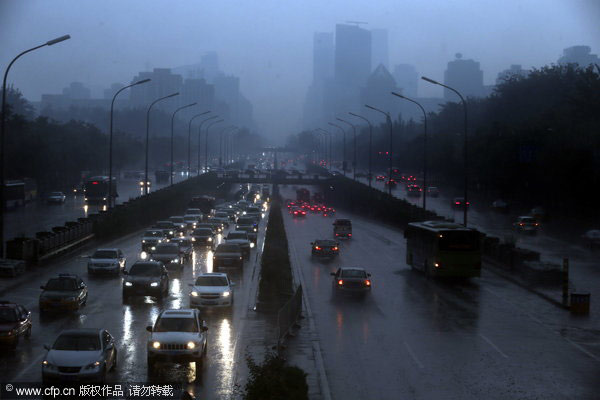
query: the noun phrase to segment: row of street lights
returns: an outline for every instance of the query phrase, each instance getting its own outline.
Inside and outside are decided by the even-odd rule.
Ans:
[[[463,106],[464,112],[464,147],[463,151],[464,173],[464,188],[463,225],[467,227],[468,181],[468,159],[467,146],[468,142],[467,129],[467,105],[465,100],[461,94],[455,89],[432,79],[425,77],[421,77],[424,81],[447,88],[458,95]],[[426,211],[427,187],[427,114],[423,106],[415,100],[407,97],[395,92],[391,92],[392,95],[416,104],[422,111],[424,120],[423,121],[424,132],[423,137],[423,193],[422,208]],[[390,113],[365,103],[365,107],[385,115],[389,128],[389,170],[388,179],[391,179],[393,168],[393,125]],[[365,121],[369,127],[369,139],[368,182],[370,188],[372,185],[372,123],[365,117],[349,111],[349,114]],[[353,178],[356,179],[356,129],[354,124],[336,116],[336,120],[346,123],[352,127],[354,134]],[[343,133],[343,169],[344,177],[346,174],[346,141],[345,130],[339,125],[329,121],[328,124],[337,128]],[[318,127],[317,130],[329,136],[330,142],[330,148],[328,164],[331,170],[331,138],[332,134],[328,131]],[[391,195],[392,184],[388,184],[388,193]]]

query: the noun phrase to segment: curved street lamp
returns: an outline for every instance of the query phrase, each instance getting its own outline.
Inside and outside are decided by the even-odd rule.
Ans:
[[[198,145],[197,166],[197,175],[200,175],[201,167],[201,162],[200,164],[201,156],[201,139],[202,127],[205,122],[218,118],[218,115],[214,115],[201,121],[198,128]]]
[[[208,136],[210,128],[214,125],[219,123],[224,122],[224,119],[221,119],[214,121],[207,126],[205,137],[205,172],[208,172]]]
[[[338,120],[347,124],[351,126],[353,130],[353,180],[356,180],[356,129],[355,125],[346,120],[345,120],[341,118],[335,118]]]
[[[423,199],[422,206],[424,210],[426,210],[427,176],[427,116],[425,110],[421,104],[414,100],[395,92],[391,92],[392,96],[393,95],[411,102],[417,105],[421,110],[423,114],[424,120],[424,141],[423,146],[424,144],[423,157]]]
[[[368,169],[369,167],[368,176],[368,181],[369,187],[371,187],[372,177],[372,125],[370,121],[366,118],[360,115],[350,112],[348,113],[351,115],[357,117],[367,122],[367,123],[369,127],[369,146]]]
[[[467,224],[468,198],[468,151],[467,116],[467,104],[463,96],[455,89],[451,87],[441,83],[429,78],[422,76],[421,79],[433,84],[438,85],[450,90],[459,96],[463,106],[464,114],[464,144],[463,148],[464,162],[464,191],[463,220],[463,224],[466,228]]]
[[[147,110],[146,121],[146,137],[145,160],[145,171],[144,186],[143,184],[144,190],[144,194],[147,195],[148,193],[148,169],[149,147],[149,132],[150,112],[153,106],[157,103],[163,100],[173,97],[178,96],[179,92],[174,93],[157,99],[150,104]]]
[[[233,128],[237,128],[236,126],[232,125],[228,126],[227,126],[221,129],[219,137],[219,167],[222,167],[223,149],[223,133],[227,130]]]
[[[117,97],[124,90],[132,87],[138,85],[152,81],[148,78],[136,82],[120,89],[115,93],[112,99],[110,111],[109,137],[109,180],[108,203],[108,208],[113,208],[113,192],[112,177],[113,143],[113,118],[114,104]]]
[[[346,158],[346,133],[344,129],[341,126],[331,122],[328,122],[328,124],[337,128],[342,132],[343,136],[343,164],[342,162],[343,170],[343,175],[346,176],[346,163],[347,165]]]
[[[370,109],[381,113],[386,116],[386,119],[389,125],[389,144],[390,148],[389,153],[390,153],[389,164],[388,187],[388,193],[391,197],[392,186],[391,181],[393,166],[393,129],[391,117],[389,113],[372,106],[365,104],[365,108],[366,107]]]
[[[70,35],[65,35],[46,42],[42,44],[26,50],[20,53],[12,59],[5,71],[2,86],[2,101],[0,117],[0,257],[4,257],[4,215],[5,201],[4,197],[5,181],[4,171],[5,145],[5,132],[6,110],[6,86],[8,74],[15,61],[25,54],[46,46],[51,46],[66,40],[70,39]]]
[[[320,128],[317,128],[318,131],[320,131],[328,136],[329,140],[329,148],[328,163],[329,169],[331,172],[331,168],[332,158],[331,160],[332,154],[332,134],[328,131],[324,129]]]
[[[188,173],[188,178],[190,177],[191,173],[191,129],[193,120],[200,116],[205,115],[211,112],[210,110],[202,113],[197,114],[191,117],[189,121],[188,134],[188,169],[187,167]]]
[[[171,129],[170,152],[170,185],[173,185],[173,174],[174,170],[173,166],[174,160],[174,123],[175,115],[180,111],[186,108],[192,107],[198,103],[195,102],[178,108],[173,112],[171,122]]]

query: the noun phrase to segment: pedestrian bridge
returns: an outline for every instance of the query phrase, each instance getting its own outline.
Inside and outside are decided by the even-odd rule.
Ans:
[[[253,174],[241,173],[236,173],[218,172],[217,177],[221,179],[226,183],[253,183],[276,184],[284,185],[287,184],[294,184],[317,185],[324,184],[330,181],[333,177],[316,174],[292,174],[270,173],[257,173]]]

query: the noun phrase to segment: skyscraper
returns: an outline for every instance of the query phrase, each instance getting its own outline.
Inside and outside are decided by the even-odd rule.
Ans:
[[[313,41],[313,85],[320,85],[328,79],[333,78],[334,54],[334,42],[333,33],[329,32],[318,32],[314,34]]]
[[[364,85],[371,72],[371,32],[354,25],[336,24],[335,51],[335,71],[334,76],[337,83],[343,85],[358,88]]]
[[[381,64],[389,70],[389,58],[388,35],[388,31],[384,29],[371,29],[372,45],[372,53],[371,64],[372,68],[375,68]]]
[[[462,54],[457,53],[454,61],[448,62],[447,68],[444,74],[444,83],[447,85],[456,89],[464,96],[481,97],[485,95],[485,91],[483,83],[483,72],[480,68],[480,63],[470,59],[462,59]],[[456,101],[456,95],[448,89],[444,89],[444,96],[445,100]]]

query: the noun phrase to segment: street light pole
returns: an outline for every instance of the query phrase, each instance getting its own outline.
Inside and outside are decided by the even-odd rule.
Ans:
[[[464,139],[463,152],[464,160],[463,158],[464,166],[464,193],[463,216],[463,225],[467,228],[468,200],[468,138],[467,121],[468,123],[467,114],[467,104],[463,96],[455,89],[451,87],[441,83],[429,78],[422,76],[421,79],[433,84],[438,85],[450,90],[459,96],[463,106],[464,114]]]
[[[200,175],[201,165],[201,161],[200,163],[201,157],[201,139],[202,127],[204,123],[213,119],[218,118],[218,115],[214,115],[201,121],[198,130],[198,146],[197,167],[197,175]]]
[[[427,185],[427,115],[422,105],[416,101],[400,94],[395,92],[391,92],[392,96],[393,95],[411,102],[417,105],[421,110],[423,114],[424,122],[424,140],[423,147],[424,145],[423,156],[423,199],[422,206],[425,211],[426,209]]]
[[[198,117],[205,115],[211,112],[210,110],[205,112],[197,114],[191,117],[190,122],[189,120],[188,135],[188,178],[190,177],[191,173],[191,133],[192,121]]]
[[[172,187],[173,183],[173,174],[174,170],[173,166],[174,160],[174,123],[175,115],[180,111],[186,108],[192,107],[198,103],[195,102],[178,108],[173,112],[171,120],[171,128],[170,151],[170,184]]]
[[[329,153],[327,159],[328,157],[328,166],[330,171],[331,171],[332,155],[332,134],[328,131],[324,129],[320,128],[318,128],[316,129],[327,135],[329,139]]]
[[[145,167],[144,190],[144,194],[147,195],[148,193],[148,169],[149,147],[149,132],[150,112],[153,106],[157,103],[163,100],[173,97],[178,96],[180,92],[177,92],[160,98],[151,103],[147,110],[146,121],[146,137],[145,160]]]
[[[26,50],[20,53],[12,59],[5,71],[3,78],[2,89],[2,102],[0,116],[0,257],[4,257],[4,209],[6,205],[4,196],[5,184],[4,162],[5,154],[5,130],[7,106],[6,101],[6,92],[7,78],[11,67],[17,59],[26,54],[33,51],[46,46],[51,46],[60,42],[70,39],[70,35],[65,35],[58,38],[48,41],[45,43]]]
[[[219,167],[222,167],[223,149],[223,133],[227,130],[232,128],[236,128],[235,126],[231,125],[229,126],[227,126],[221,129],[219,137]]]
[[[353,130],[353,179],[356,180],[356,129],[355,125],[346,120],[345,120],[341,118],[335,118],[338,120],[347,124],[351,126]]]
[[[386,116],[387,121],[389,125],[389,145],[390,149],[389,151],[390,155],[389,162],[388,189],[388,193],[391,197],[392,188],[391,181],[393,166],[393,130],[392,121],[389,113],[369,105],[365,105],[365,107],[381,113]]]
[[[367,122],[367,123],[369,127],[369,147],[368,166],[369,170],[368,175],[368,183],[370,188],[371,188],[372,176],[372,125],[370,121],[366,118],[357,114],[350,112],[349,113],[349,114],[359,118]]]
[[[346,133],[344,129],[341,126],[331,122],[328,122],[328,124],[337,128],[340,129],[343,135],[343,165],[342,163],[343,169],[343,175],[346,176]]]
[[[220,119],[216,121],[214,121],[207,126],[205,137],[205,173],[208,172],[208,137],[209,131],[212,126],[216,124],[224,121],[224,119]]]
[[[113,118],[114,104],[117,97],[121,92],[128,88],[151,81],[151,79],[145,79],[124,87],[118,90],[114,95],[112,99],[110,111],[109,137],[109,180],[108,203],[108,208],[113,208],[113,191],[112,178],[113,144]]]

